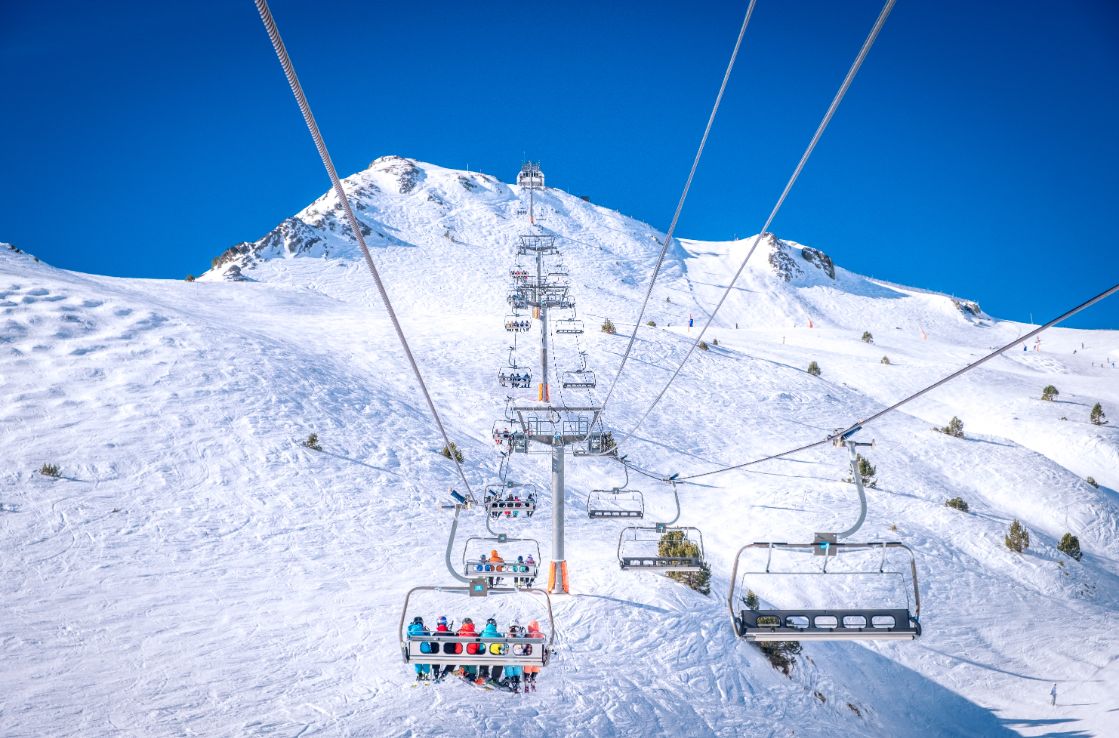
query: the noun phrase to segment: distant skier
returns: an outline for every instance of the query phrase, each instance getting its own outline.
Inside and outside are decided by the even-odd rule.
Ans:
[[[1051,706],[1055,706],[1056,702],[1057,694],[1057,684],[1053,683],[1050,693],[1051,699]]]
[[[408,627],[407,632],[408,636],[426,636],[431,635],[424,626],[422,617],[417,616]],[[431,664],[422,664],[418,663],[414,666],[416,673],[416,682],[424,681],[430,678],[431,668]],[[420,646],[421,653],[434,653],[435,649],[434,644],[427,642],[422,642]]]
[[[688,323],[689,331],[693,328],[694,324],[694,319],[690,314]]]

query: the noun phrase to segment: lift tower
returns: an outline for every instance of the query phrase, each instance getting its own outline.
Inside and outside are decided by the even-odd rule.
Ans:
[[[538,162],[529,161],[523,164],[522,168],[517,177],[517,184],[523,189],[527,189],[529,193],[529,210],[530,224],[535,224],[534,207],[534,191],[544,188],[545,184],[544,175]]]
[[[601,408],[588,406],[556,406],[551,403],[548,368],[549,309],[569,309],[574,307],[567,280],[554,278],[544,270],[544,257],[560,254],[553,235],[522,235],[519,241],[517,255],[535,257],[535,273],[517,281],[512,300],[534,310],[541,323],[541,370],[537,394],[537,404],[516,405],[511,408],[519,428],[511,433],[510,449],[519,453],[550,452],[552,457],[552,500],[553,532],[552,551],[547,590],[553,593],[567,593],[569,588],[564,546],[564,468],[566,447],[571,446],[574,456],[602,453],[605,437],[599,426]]]

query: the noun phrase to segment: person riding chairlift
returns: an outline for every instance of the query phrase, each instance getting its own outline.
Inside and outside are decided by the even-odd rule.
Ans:
[[[478,636],[471,618],[468,617],[463,619],[462,624],[456,635],[462,637],[469,637],[473,638]],[[477,667],[470,665],[462,667],[462,674],[463,678],[473,681],[477,678]],[[477,643],[467,643],[465,652],[469,655],[476,655],[481,653],[481,644]],[[457,644],[461,650],[462,644]]]
[[[407,636],[426,636],[430,635],[429,631],[425,628],[422,617],[416,616],[408,627],[407,632]],[[429,680],[431,673],[432,665],[425,663],[416,663],[414,666],[416,673],[416,682]],[[436,644],[428,642],[421,642],[420,647],[421,653],[430,654],[436,652]]]
[[[525,691],[536,691],[536,680],[541,668],[540,666],[524,666],[525,682]],[[526,636],[528,638],[541,640],[541,645],[534,644],[526,647],[529,649],[544,648],[543,641],[544,637],[540,630],[539,621],[533,620],[529,623]],[[529,651],[526,653],[533,653]]]

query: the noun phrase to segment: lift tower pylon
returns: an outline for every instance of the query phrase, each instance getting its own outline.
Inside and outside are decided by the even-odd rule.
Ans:
[[[550,308],[567,309],[574,307],[566,280],[551,280],[544,268],[544,257],[559,254],[554,235],[521,235],[517,252],[519,256],[533,256],[536,262],[535,274],[518,281],[515,290],[519,301],[537,310],[541,323],[541,377],[535,405],[514,405],[511,409],[521,430],[512,432],[511,447],[514,452],[531,453],[535,447],[543,446],[552,456],[551,472],[552,488],[552,560],[550,564],[547,590],[553,593],[569,593],[569,584],[564,545],[565,485],[564,476],[565,454],[567,446],[591,445],[602,409],[588,406],[573,407],[552,405],[548,381],[548,312]]]

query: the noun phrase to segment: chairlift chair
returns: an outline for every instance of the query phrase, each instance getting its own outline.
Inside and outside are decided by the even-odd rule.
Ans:
[[[592,519],[604,519],[631,518],[642,519],[644,515],[644,497],[641,491],[613,488],[608,490],[604,489],[593,489],[588,496],[587,505],[588,517]]]
[[[531,319],[516,313],[506,315],[504,324],[505,330],[509,332],[528,332],[531,328]]]
[[[743,546],[736,556],[732,575],[728,606],[733,626],[738,636],[750,641],[882,640],[913,640],[921,635],[920,614],[920,596],[914,552],[909,547],[899,542],[851,543],[819,540],[810,544],[759,542]],[[884,576],[895,578],[904,585],[905,573],[899,570],[888,570],[886,566],[887,552],[903,549],[909,556],[909,575],[912,585],[912,601],[905,585],[900,588],[907,595],[905,608],[891,607],[801,609],[750,609],[735,601],[739,562],[746,549],[764,548],[768,551],[765,570],[744,572],[741,581],[777,576],[801,575],[839,578],[845,576]],[[830,559],[853,552],[881,553],[877,569],[854,571],[828,571]],[[778,571],[773,569],[772,562],[774,551],[821,557],[822,565],[817,571]],[[741,608],[736,615],[736,606]]]
[[[556,334],[571,335],[578,335],[584,333],[584,325],[582,320],[571,318],[556,321],[555,330]]]
[[[466,540],[463,551],[463,575],[473,578],[483,577],[489,579],[491,584],[501,585],[504,578],[512,578],[514,587],[531,587],[537,576],[542,556],[539,540],[528,538],[511,538],[499,533],[496,537],[484,537],[472,536]],[[533,565],[517,562],[512,556],[499,562],[482,561],[481,556],[499,546],[508,549],[509,544],[530,544],[536,551]],[[473,556],[470,552],[472,542],[486,542],[485,551],[479,556]],[[534,553],[530,550],[525,553],[515,554],[523,557],[526,553],[530,556]]]
[[[617,552],[620,568],[627,571],[641,571],[665,573],[674,572],[701,572],[705,562],[702,534],[698,528],[683,526],[673,526],[660,524],[653,527],[627,527],[620,532]],[[683,542],[694,544],[697,554],[690,556],[675,556],[661,555],[658,550],[662,537],[677,530],[683,533]]]
[[[526,485],[527,493],[514,495],[506,485],[490,485],[486,487],[483,503],[488,515],[494,519],[502,517],[509,518],[532,517],[536,510],[539,496],[536,488],[532,485]]]
[[[596,385],[596,379],[593,371],[585,369],[569,371],[563,372],[561,383],[563,388],[568,389],[593,389]]]
[[[489,588],[483,579],[476,579],[468,586],[422,586],[411,589],[406,596],[399,627],[403,660],[406,664],[417,665],[478,667],[485,666],[547,666],[554,649],[555,622],[549,594],[540,588]],[[431,632],[421,635],[408,635],[407,627],[415,613],[410,610],[412,598],[417,592],[435,592],[470,598],[498,595],[522,598],[541,595],[545,598],[547,631],[535,638],[504,636],[495,637],[469,636]]]

